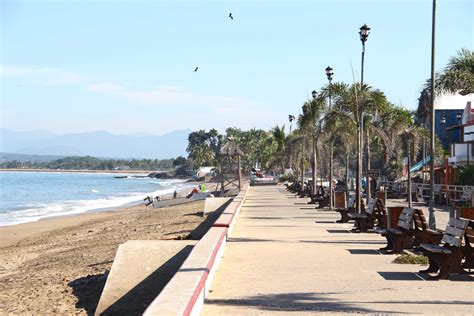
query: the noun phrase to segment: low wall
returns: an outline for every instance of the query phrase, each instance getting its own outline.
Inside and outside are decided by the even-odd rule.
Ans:
[[[195,246],[181,267],[175,275],[145,311],[144,315],[148,316],[157,315],[199,315],[210,287],[214,275],[224,251],[227,239],[231,231],[236,218],[239,213],[249,188],[248,183],[226,208],[210,229],[204,236]]]

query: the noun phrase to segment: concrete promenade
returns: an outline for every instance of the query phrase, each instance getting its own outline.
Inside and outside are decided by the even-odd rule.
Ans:
[[[214,278],[201,315],[219,315],[306,314],[323,313],[334,314],[351,313],[388,314],[392,313],[474,315],[474,276],[452,276],[451,280],[427,281],[416,272],[423,266],[417,265],[403,265],[391,263],[397,255],[383,255],[376,250],[385,245],[385,238],[373,233],[351,233],[352,224],[336,224],[339,213],[322,210],[317,210],[304,199],[296,198],[280,186],[264,186],[250,188]]]

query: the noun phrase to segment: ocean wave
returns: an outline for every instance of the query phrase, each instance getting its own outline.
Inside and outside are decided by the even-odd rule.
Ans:
[[[51,217],[70,215],[78,214],[93,210],[108,209],[142,201],[148,196],[158,196],[171,195],[176,190],[178,191],[193,187],[193,185],[188,183],[179,183],[185,181],[171,181],[167,180],[167,188],[161,188],[151,192],[130,192],[125,196],[114,196],[102,197],[98,199],[80,200],[68,200],[59,202],[55,202],[47,204],[43,203],[27,203],[17,206],[12,209],[0,212],[0,226],[6,226],[19,224],[28,222],[32,222]],[[92,193],[98,190],[91,189]]]

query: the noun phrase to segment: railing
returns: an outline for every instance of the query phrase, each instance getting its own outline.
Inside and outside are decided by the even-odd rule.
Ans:
[[[467,197],[468,195],[471,196],[474,192],[474,186],[449,185],[439,184],[434,184],[434,191],[435,195],[439,195],[443,194],[447,200],[454,199],[458,199],[462,196]],[[400,197],[407,195],[408,187],[407,182],[400,182],[382,181],[381,186],[385,187],[387,192],[391,192]],[[412,183],[412,192],[415,192],[417,197],[425,200],[429,199],[430,189],[430,185],[421,183]]]

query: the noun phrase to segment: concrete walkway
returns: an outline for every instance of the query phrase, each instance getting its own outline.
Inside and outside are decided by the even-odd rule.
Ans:
[[[334,221],[340,217],[336,212],[314,210],[314,206],[306,205],[307,199],[296,198],[280,186],[251,187],[227,245],[202,311],[202,315],[249,315],[301,313],[392,313],[474,315],[474,277],[463,275],[440,281],[426,281],[416,273],[422,266],[416,265],[402,265],[391,263],[396,255],[383,255],[375,250],[385,245],[384,238],[376,234],[359,234],[349,232],[353,224],[338,224]]]

